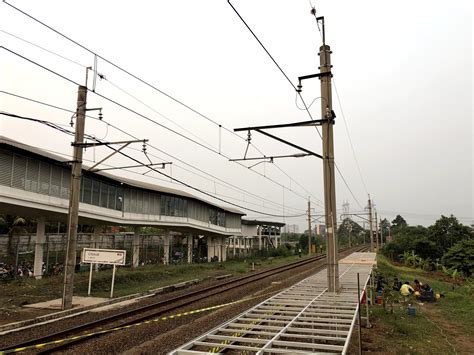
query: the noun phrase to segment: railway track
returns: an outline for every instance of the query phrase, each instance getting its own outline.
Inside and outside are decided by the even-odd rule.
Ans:
[[[161,316],[209,297],[218,295],[277,274],[282,272],[299,268],[312,263],[324,260],[327,256],[324,254],[273,268],[241,277],[233,278],[221,283],[164,300],[159,301],[132,309],[127,309],[99,319],[67,328],[47,335],[29,339],[0,350],[0,354],[16,352],[20,349],[30,350],[33,345],[40,344],[46,344],[36,349],[37,353],[49,353],[59,351],[89,339],[98,337],[104,334],[93,330],[102,329],[107,325],[109,329],[117,327],[125,327],[131,325]],[[365,251],[367,247],[358,247],[342,249],[339,252],[344,255],[350,252]],[[54,342],[60,339],[69,338],[70,340],[55,344]],[[87,337],[82,337],[81,335],[86,331],[90,332]],[[75,336],[81,336],[74,339],[70,339]]]

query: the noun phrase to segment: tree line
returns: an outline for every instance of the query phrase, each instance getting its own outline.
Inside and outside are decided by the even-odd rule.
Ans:
[[[474,274],[474,232],[472,227],[466,226],[460,223],[456,217],[452,215],[448,217],[442,216],[432,225],[427,227],[421,226],[409,226],[402,216],[398,215],[392,222],[391,229],[393,240],[387,243],[382,249],[382,253],[392,260],[402,262],[410,266],[419,267],[428,270],[444,269],[454,273],[463,273],[467,278]]]

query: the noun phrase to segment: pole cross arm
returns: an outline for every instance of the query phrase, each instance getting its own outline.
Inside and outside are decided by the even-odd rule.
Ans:
[[[324,159],[322,155],[319,154],[306,149],[264,131],[262,130],[265,129],[283,128],[290,127],[317,126],[328,122],[333,123],[333,117],[319,120],[304,121],[286,124],[259,126],[239,128],[234,129],[234,132],[247,131],[249,132],[253,130],[290,146],[304,152],[306,154],[299,154],[279,156],[272,157],[252,158],[246,158],[246,154],[243,159],[230,159],[230,161],[248,160],[263,159],[272,158],[295,157],[301,157],[309,155],[315,156],[321,159]]]
[[[304,80],[314,78],[329,77],[333,77],[331,70],[326,72],[322,72],[308,75],[298,77],[298,83],[296,91],[299,93],[303,92],[302,91],[302,83],[301,85],[302,80]]]
[[[295,154],[286,155],[272,156],[267,156],[259,157],[245,158],[229,159],[229,161],[239,161],[258,160],[264,160],[269,159],[270,161],[268,162],[273,162],[273,159],[282,158],[287,158],[292,157],[296,158],[305,157],[310,155],[312,154],[306,153],[299,153]]]
[[[141,140],[132,140],[126,141],[106,142],[101,142],[81,143],[71,143],[72,146],[88,148],[87,147],[101,146],[105,145],[122,144],[140,143],[144,143],[148,142],[148,139],[145,139]]]
[[[351,214],[342,214],[340,215],[340,219],[342,220],[347,217],[350,216],[355,216],[360,218],[366,221],[371,221],[367,218],[361,216],[369,216],[368,212],[367,214],[357,214],[353,213]]]
[[[166,168],[165,167],[165,165],[169,164],[173,164],[170,162],[164,162],[166,163],[162,163],[144,164],[134,165],[117,167],[113,167],[98,169],[92,169],[94,170],[89,169],[88,171],[92,172],[96,172],[109,170],[122,169],[134,168],[141,167],[146,167],[151,168],[149,167],[161,165],[160,169]]]
[[[288,145],[292,147],[302,151],[308,154],[308,155],[312,155],[317,157],[321,159],[324,159],[323,156],[317,153],[311,151],[292,143],[271,134],[258,129],[255,130],[260,133],[276,140],[283,143]]]
[[[88,171],[98,171],[98,169],[93,170],[95,168],[102,163],[110,158],[117,153],[118,153],[129,145],[133,143],[143,142],[145,144],[148,140],[146,139],[142,139],[144,140],[131,140],[127,141],[109,142],[86,143],[84,143],[78,146],[84,146],[82,147],[91,146],[99,146],[106,145],[113,149],[114,151],[110,154],[98,162],[88,169]],[[124,144],[120,147],[121,148],[115,149],[109,146],[114,144]],[[103,170],[105,169],[101,169],[99,170]]]
[[[247,131],[265,129],[283,128],[294,127],[314,126],[318,126],[321,125],[327,121],[327,119],[322,119],[320,120],[303,121],[285,124],[270,125],[262,126],[258,126],[239,128],[234,129],[234,132]]]

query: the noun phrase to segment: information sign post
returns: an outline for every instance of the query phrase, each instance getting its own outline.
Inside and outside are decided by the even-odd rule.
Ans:
[[[88,297],[91,293],[91,288],[92,274],[93,264],[102,264],[113,265],[113,269],[112,278],[110,298],[114,297],[113,296],[114,285],[116,269],[116,265],[125,265],[126,255],[126,251],[124,250],[100,249],[84,248],[81,255],[81,262],[86,263],[90,263],[90,270],[88,290]]]

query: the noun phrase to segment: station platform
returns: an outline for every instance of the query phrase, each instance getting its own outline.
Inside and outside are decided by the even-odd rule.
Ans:
[[[205,334],[169,353],[175,355],[202,354],[228,352],[244,352],[248,354],[283,354],[346,353],[356,320],[358,307],[358,298],[357,273],[359,276],[361,293],[366,287],[376,260],[376,253],[359,253],[350,254],[339,262],[340,288],[339,293],[330,293],[327,289],[327,271],[323,270],[274,296]]]
[[[98,305],[105,302],[109,300],[108,298],[90,297],[73,296],[72,304],[74,308],[81,308],[93,305]],[[50,309],[55,310],[60,310],[62,306],[62,298],[50,300],[33,304],[24,305],[25,308]]]

